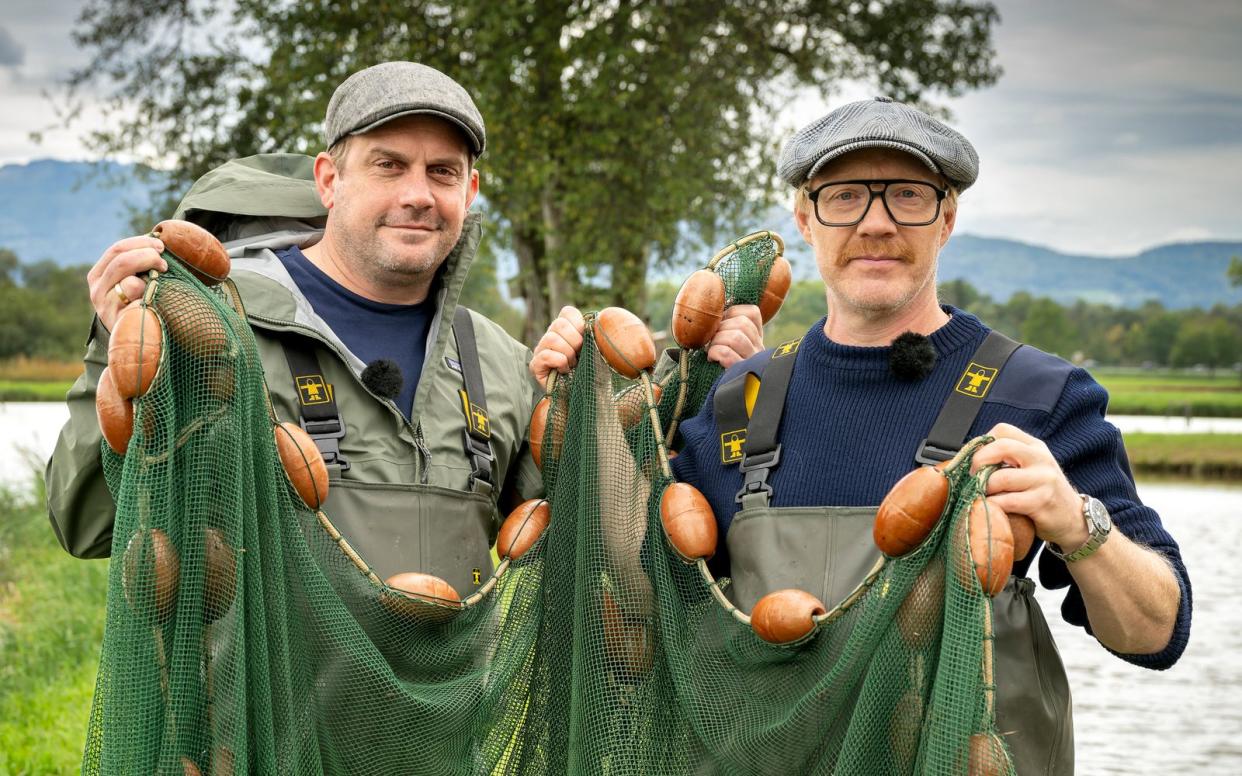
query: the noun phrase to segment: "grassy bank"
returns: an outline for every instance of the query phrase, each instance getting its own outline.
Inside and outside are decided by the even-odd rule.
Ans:
[[[1169,372],[1121,372],[1104,369],[1091,370],[1093,375],[1110,393],[1109,411],[1113,414],[1132,415],[1189,415],[1197,417],[1242,417],[1242,381],[1234,374],[1225,372],[1215,375]]]
[[[79,772],[103,632],[108,566],[105,561],[82,561],[65,554],[54,538],[40,498],[18,498],[0,490],[0,774],[65,774]]]
[[[69,388],[83,370],[83,365],[80,361],[66,362],[45,359],[20,357],[0,362],[0,401],[63,401]]]
[[[1134,433],[1125,435],[1125,443],[1133,469],[1137,475],[1154,475],[1242,481],[1242,434],[1161,434]]]

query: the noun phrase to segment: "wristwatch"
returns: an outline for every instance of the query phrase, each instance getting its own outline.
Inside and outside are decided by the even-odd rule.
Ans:
[[[1078,494],[1083,501],[1083,514],[1089,533],[1087,541],[1081,546],[1072,552],[1064,553],[1054,544],[1048,544],[1048,550],[1068,564],[1089,557],[1104,543],[1112,529],[1113,525],[1111,517],[1104,505],[1098,499],[1082,493]]]

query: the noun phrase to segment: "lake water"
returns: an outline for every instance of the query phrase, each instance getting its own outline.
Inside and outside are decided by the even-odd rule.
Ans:
[[[1193,584],[1195,614],[1190,645],[1178,665],[1166,672],[1144,671],[1112,656],[1082,630],[1067,625],[1059,618],[1060,592],[1041,590],[1036,594],[1047,615],[1068,672],[1073,693],[1079,774],[1217,774],[1235,776],[1242,773],[1242,607],[1234,594],[1236,554],[1242,546],[1242,487],[1172,483],[1140,483],[1140,496],[1159,512],[1180,544]],[[0,403],[0,454],[7,456],[0,470],[0,482],[19,487],[28,482],[53,449],[58,431],[69,415],[61,403]],[[1232,420],[1239,428],[1190,429],[1195,431],[1242,432],[1242,420]],[[1185,430],[1183,419],[1135,418],[1142,423],[1167,420]],[[1124,431],[1148,430],[1133,427],[1128,418],[1113,418]]]

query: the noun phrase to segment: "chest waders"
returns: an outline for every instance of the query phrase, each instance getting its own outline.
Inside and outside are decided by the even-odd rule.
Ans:
[[[362,481],[345,476],[352,466],[341,454],[339,442],[347,433],[330,384],[325,383],[312,340],[295,334],[280,338],[298,394],[301,425],[312,438],[329,466],[330,488],[324,510],[343,537],[382,580],[401,572],[418,571],[442,578],[465,596],[488,580],[492,567],[489,537],[496,518],[489,417],[474,328],[468,310],[460,305],[455,311],[453,328],[463,386],[459,389],[464,419],[461,444],[472,468],[469,492],[421,483],[386,483]]]
[[[862,581],[880,556],[871,535],[877,506],[772,507],[769,474],[780,462],[779,428],[796,358],[797,340],[777,347],[762,372],[762,380],[748,372],[718,387],[713,408],[725,463],[738,462],[745,481],[736,498],[739,506],[726,536],[732,580],[726,594],[742,611],[751,611],[761,596],[783,588],[805,589],[833,608]],[[1068,680],[1041,609],[1033,598],[1034,582],[1012,576],[992,602],[995,654],[996,720],[1019,776],[1060,776],[1073,773],[1073,725]],[[914,455],[917,464],[931,465],[951,458],[961,447],[983,402],[982,397],[955,390],[942,408],[931,431]],[[972,368],[987,369],[994,378],[1019,344],[992,331],[972,357]],[[970,389],[965,375],[961,384]]]

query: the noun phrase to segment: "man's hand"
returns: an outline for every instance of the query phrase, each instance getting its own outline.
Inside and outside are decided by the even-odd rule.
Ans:
[[[717,363],[726,368],[763,350],[763,336],[762,321],[758,307],[754,305],[734,305],[727,308],[724,316],[706,348],[708,359]]]
[[[562,308],[559,315],[551,324],[536,346],[530,366],[530,370],[538,382],[546,389],[549,375],[553,372],[568,373],[576,364],[578,355],[584,342],[585,319],[577,307],[567,306]]]
[[[575,366],[584,340],[585,321],[581,311],[571,306],[565,306],[535,347],[530,369],[535,378],[546,388],[547,380],[552,372],[566,373]],[[726,368],[763,350],[762,322],[758,307],[754,305],[733,305],[727,309],[723,318],[706,347],[708,359],[717,362]]]
[[[1027,515],[1034,522],[1037,536],[1070,552],[1087,541],[1089,535],[1082,511],[1082,500],[1067,479],[1044,442],[1011,425],[1001,423],[987,433],[996,439],[977,451],[972,462],[972,473],[987,465],[1004,464],[1005,468],[997,469],[988,480],[988,498],[1007,513]]]
[[[90,298],[95,311],[104,327],[110,331],[121,311],[131,302],[141,298],[145,290],[146,281],[139,275],[153,269],[162,272],[167,271],[167,263],[161,256],[164,246],[160,240],[147,236],[135,236],[120,240],[108,248],[88,273],[87,278]]]

